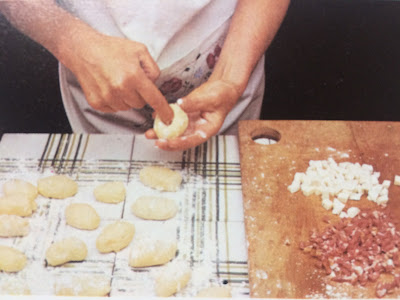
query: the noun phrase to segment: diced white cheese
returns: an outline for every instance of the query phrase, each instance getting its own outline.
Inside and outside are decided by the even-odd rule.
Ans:
[[[349,198],[350,200],[354,200],[358,201],[360,200],[362,195],[364,194],[361,193],[354,193],[350,194]]]
[[[329,210],[331,210],[333,206],[333,202],[328,198],[324,198],[322,201],[322,205],[324,209]]]
[[[373,170],[373,166],[368,164],[363,164],[361,167],[362,169],[368,171],[368,173],[372,174]]]
[[[360,211],[361,210],[357,207],[351,207],[349,208],[348,208],[347,212],[347,216],[350,218],[354,218]]]
[[[385,188],[389,188],[391,184],[391,181],[389,180],[385,180],[382,182],[382,186]]]
[[[300,186],[301,186],[300,182],[295,180],[296,181],[293,181],[291,185],[288,186],[288,190],[292,193],[294,193],[300,190]]]
[[[348,216],[346,212],[342,211],[341,213],[340,211],[339,217],[342,218],[347,218]]]
[[[399,175],[395,175],[394,180],[394,185],[400,186],[400,176]]]
[[[303,193],[305,196],[309,196],[313,194],[314,192],[314,187],[308,185],[302,184],[301,187],[301,189]]]
[[[336,198],[334,198],[333,202],[333,206],[332,213],[335,214],[339,215],[342,210],[344,209],[345,205],[345,204],[340,201]]]
[[[345,204],[349,198],[350,194],[347,192],[341,192],[337,195],[337,199],[343,203]]]
[[[386,195],[381,195],[383,196],[378,196],[376,200],[376,203],[380,205],[382,205],[386,204],[389,200],[388,196]]]

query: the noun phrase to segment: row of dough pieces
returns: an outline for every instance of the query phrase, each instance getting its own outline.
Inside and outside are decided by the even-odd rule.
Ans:
[[[29,232],[29,223],[27,219],[22,217],[30,216],[37,208],[35,200],[39,193],[46,198],[63,199],[74,196],[78,190],[78,186],[75,181],[64,175],[53,175],[38,180],[37,188],[29,182],[16,179],[4,183],[3,188],[4,196],[0,198],[0,237],[26,236]],[[132,247],[129,262],[130,267],[143,267],[163,265],[169,262],[176,256],[177,244],[176,240],[167,241],[161,240],[155,240],[149,245],[139,243],[136,248]],[[96,248],[102,253],[117,252],[127,247],[131,242],[135,233],[135,226],[129,222],[117,221],[105,227],[96,240]],[[133,214],[143,219],[158,220],[164,220],[174,217],[178,211],[178,207],[175,201],[167,198],[150,196],[142,196],[137,199],[131,208]],[[155,276],[155,292],[157,296],[171,296],[186,286],[191,276],[191,271],[187,264],[170,264]],[[81,240],[75,237],[69,237],[52,244],[46,251],[46,260],[48,265],[59,266],[71,261],[82,261],[86,259],[87,249],[86,244]],[[143,168],[140,172],[140,179],[143,184],[161,191],[177,191],[181,185],[182,179],[180,173],[164,167],[153,166]],[[93,230],[99,227],[100,218],[95,209],[87,203],[72,203],[65,210],[66,224],[84,230]],[[27,263],[25,254],[14,248],[0,245],[0,271],[9,272],[17,272],[23,269]],[[122,182],[108,182],[97,186],[94,190],[94,195],[97,201],[108,203],[119,203],[125,199],[126,191]],[[230,289],[226,287],[212,287],[199,292],[198,296],[205,297],[231,297]],[[100,289],[86,288],[84,286],[79,289],[78,296],[103,296],[109,293],[110,287]],[[55,292],[59,295],[77,295],[75,291],[64,287]]]

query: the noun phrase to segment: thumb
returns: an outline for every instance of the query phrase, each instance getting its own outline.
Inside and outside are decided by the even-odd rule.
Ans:
[[[177,100],[177,104],[187,113],[192,113],[197,112],[203,110],[204,103],[203,98],[196,93],[193,92],[188,95],[184,97]]]

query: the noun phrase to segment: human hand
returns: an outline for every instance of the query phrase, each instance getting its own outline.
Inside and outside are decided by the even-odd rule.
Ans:
[[[157,112],[164,123],[169,124],[173,117],[173,113],[164,97],[154,83],[160,74],[160,70],[148,51],[145,45],[140,43],[121,38],[108,36],[100,34],[95,34],[82,41],[82,45],[74,47],[73,54],[65,59],[66,65],[76,76],[84,92],[89,105],[95,109],[104,112],[114,112],[128,110],[132,108],[140,109],[147,103]]]
[[[221,80],[215,80],[210,79],[185,97],[178,101],[181,108],[188,114],[189,120],[189,124],[187,129],[182,136],[169,140],[159,139],[156,142],[156,146],[164,150],[173,151],[189,149],[203,143],[213,136],[217,134],[223,123],[226,117],[238,100],[241,94],[232,83]],[[153,129],[149,129],[145,134],[148,139],[157,139],[157,137]]]

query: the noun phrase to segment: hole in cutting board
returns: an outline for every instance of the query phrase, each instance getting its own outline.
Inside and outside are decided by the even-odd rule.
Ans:
[[[277,143],[281,138],[281,134],[277,131],[271,128],[265,127],[264,128],[260,128],[253,131],[251,135],[252,140],[256,143],[258,144],[265,145],[269,145]]]

